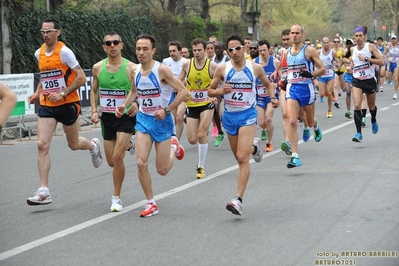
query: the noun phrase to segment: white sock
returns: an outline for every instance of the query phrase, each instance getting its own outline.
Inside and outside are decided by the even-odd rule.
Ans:
[[[49,191],[48,187],[40,187],[39,189],[39,193],[40,192],[45,195],[49,195]]]
[[[147,203],[154,203],[152,204],[156,205],[155,200],[153,198],[149,200],[147,200]]]
[[[204,166],[206,158],[208,147],[208,143],[204,144],[198,144],[199,161],[199,162],[198,166],[204,168]]]
[[[92,142],[94,146],[94,149],[91,151],[89,151],[93,154],[96,154],[98,151],[98,146],[93,142]]]
[[[178,148],[176,144],[171,144],[171,146],[174,150],[176,152]],[[171,138],[176,138],[174,139],[178,140],[176,136],[172,136]]]

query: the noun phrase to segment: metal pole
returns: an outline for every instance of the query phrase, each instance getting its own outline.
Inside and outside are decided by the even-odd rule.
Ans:
[[[375,0],[373,0],[372,3],[373,12],[374,26],[374,39],[375,41],[377,37],[376,36],[377,19],[377,15],[375,11]]]

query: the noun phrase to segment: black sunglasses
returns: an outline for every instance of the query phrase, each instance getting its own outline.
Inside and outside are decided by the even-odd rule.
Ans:
[[[115,46],[121,43],[121,41],[119,40],[113,40],[111,41],[106,41],[103,43],[107,46],[111,46],[113,43]]]
[[[250,50],[257,50],[259,48],[255,47],[249,47]]]

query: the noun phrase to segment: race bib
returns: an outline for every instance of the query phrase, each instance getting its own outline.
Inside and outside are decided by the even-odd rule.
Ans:
[[[104,112],[115,112],[116,107],[122,105],[124,102],[126,98],[126,91],[124,90],[116,90],[106,89],[100,88],[100,100],[101,110]]]
[[[46,94],[52,93],[54,92],[58,92],[66,89],[66,85],[64,77],[61,70],[51,70],[53,71],[42,72],[40,73],[42,86],[45,93]]]
[[[236,107],[251,106],[250,100],[251,100],[252,87],[252,83],[236,83],[230,82],[232,89],[231,93],[227,94],[224,95],[225,104],[231,107]]]
[[[207,89],[199,90],[194,89],[190,89],[190,100],[195,103],[198,103],[203,102],[209,99],[208,96],[208,91]]]
[[[353,77],[361,80],[368,79],[372,78],[374,75],[374,70],[371,68],[369,63],[367,61],[367,63],[353,67]]]
[[[140,90],[142,89],[137,89],[137,93],[139,101],[140,110],[144,113],[148,114],[153,113],[158,110],[163,109],[162,102],[161,92],[159,88],[151,88],[153,89],[148,89]]]
[[[298,83],[303,81],[307,79],[308,78],[300,77],[299,73],[302,71],[307,71],[307,68],[305,63],[302,64],[292,65],[288,66],[288,79],[290,82],[291,83]]]

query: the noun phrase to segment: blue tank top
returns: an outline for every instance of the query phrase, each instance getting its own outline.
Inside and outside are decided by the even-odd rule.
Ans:
[[[287,52],[288,75],[288,82],[291,84],[307,84],[312,83],[312,79],[308,78],[300,77],[299,74],[302,71],[307,71],[312,72],[314,71],[314,67],[313,62],[309,61],[306,57],[305,52],[307,45],[303,45],[301,49],[298,53],[294,55],[291,53],[292,47],[289,48]]]
[[[270,79],[270,75],[275,71],[274,60],[274,59],[275,58],[271,57],[270,56],[268,64],[265,66],[263,66],[264,71],[266,74],[266,75],[269,79],[271,81]],[[255,63],[260,64],[260,58],[258,57],[256,58],[255,59]],[[257,78],[257,82],[259,83],[260,82]]]

